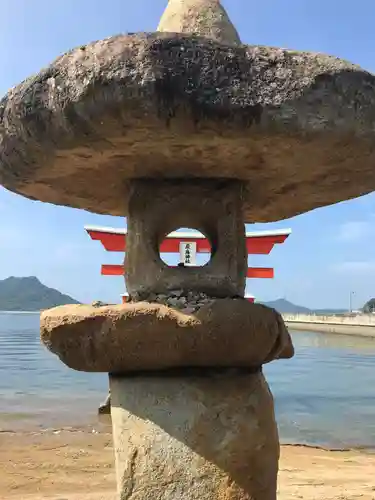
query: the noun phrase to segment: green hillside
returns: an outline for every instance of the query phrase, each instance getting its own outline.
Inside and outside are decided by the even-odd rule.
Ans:
[[[10,277],[4,280],[0,280],[0,311],[37,311],[61,305],[70,304],[78,304],[79,302],[67,295],[63,294],[56,290],[43,285],[36,277]]]

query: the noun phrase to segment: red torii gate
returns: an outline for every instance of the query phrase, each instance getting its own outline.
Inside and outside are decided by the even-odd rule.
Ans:
[[[248,255],[266,255],[270,253],[275,245],[284,243],[291,233],[291,229],[264,231],[254,232],[246,232],[246,244]],[[211,246],[207,238],[202,234],[196,231],[186,232],[180,231],[176,231],[169,234],[160,246],[160,253],[179,253],[181,243],[195,243],[197,253],[211,253]],[[127,230],[124,228],[119,229],[107,227],[85,226],[86,231],[92,239],[101,242],[105,250],[113,252],[126,252],[126,244]],[[247,278],[274,278],[274,269],[262,267],[249,267],[247,271]],[[124,274],[124,265],[103,264],[101,267],[101,274],[109,276],[118,276]],[[246,297],[250,302],[254,302],[254,297],[247,295]],[[126,302],[128,295],[123,293],[123,302]]]

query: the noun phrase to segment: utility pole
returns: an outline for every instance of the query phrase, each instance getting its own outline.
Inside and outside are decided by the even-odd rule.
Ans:
[[[349,293],[349,312],[352,313],[352,298],[354,294],[353,290],[352,292],[351,290]]]

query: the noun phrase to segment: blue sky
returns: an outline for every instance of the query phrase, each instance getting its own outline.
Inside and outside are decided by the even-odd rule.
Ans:
[[[286,243],[275,248],[271,255],[252,258],[251,265],[275,266],[275,280],[251,280],[247,289],[262,301],[285,297],[294,302],[312,307],[348,307],[350,290],[354,292],[354,306],[358,307],[375,294],[375,194],[315,211],[290,220],[272,224],[251,226],[255,229],[292,227],[293,233]],[[85,224],[123,226],[125,221],[120,218],[94,215],[86,212],[29,201],[0,188],[0,280],[10,275],[21,276],[36,275],[46,284],[59,289],[83,301],[104,300],[118,301],[124,287],[123,278],[99,276],[101,263],[121,263],[122,255],[106,253],[97,242],[92,242],[83,230]],[[122,32],[154,31],[167,0],[138,0],[134,2],[122,0],[31,0],[1,0],[2,27],[0,33],[0,95],[23,79],[49,63],[58,55],[75,46]],[[375,4],[374,0],[324,0],[262,0],[228,0],[223,1],[244,42],[330,53],[356,63],[375,73],[375,33],[373,27]]]

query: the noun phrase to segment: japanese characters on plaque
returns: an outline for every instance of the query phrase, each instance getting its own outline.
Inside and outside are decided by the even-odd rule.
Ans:
[[[197,246],[196,242],[181,242],[180,245],[180,262],[184,263],[185,266],[196,266],[196,260]]]

